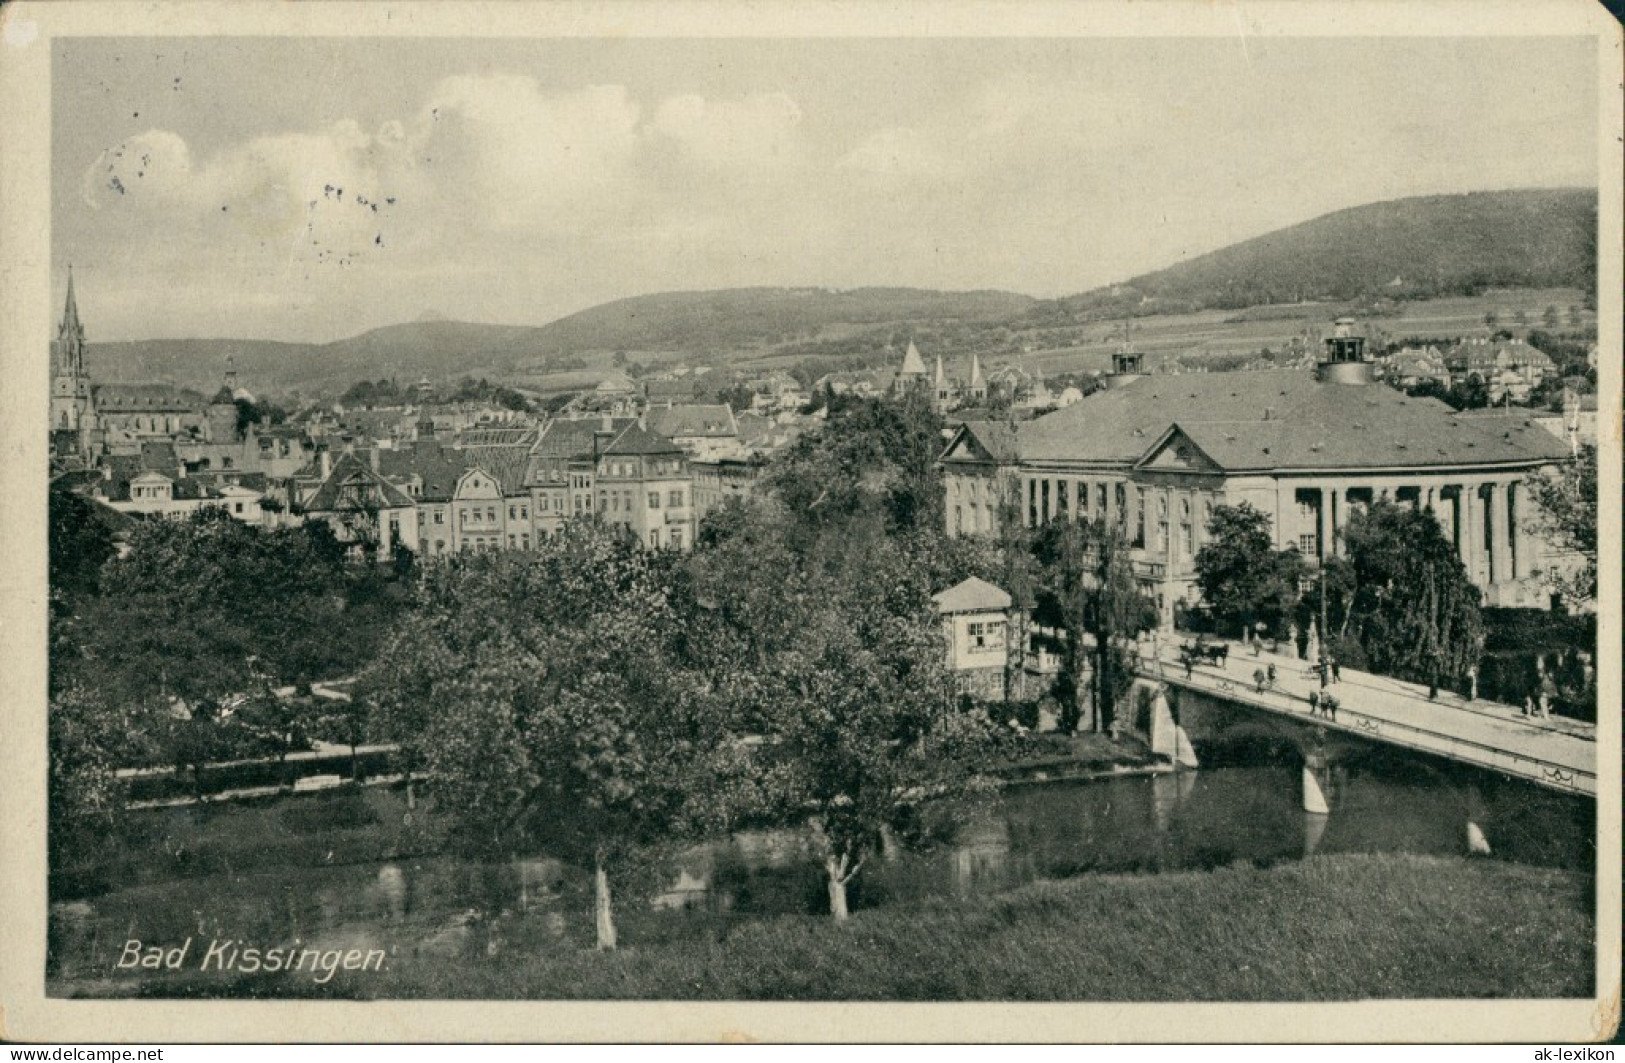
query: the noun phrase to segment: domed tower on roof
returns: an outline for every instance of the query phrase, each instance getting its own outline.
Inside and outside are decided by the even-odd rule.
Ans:
[[[1365,357],[1366,337],[1357,331],[1355,320],[1349,316],[1335,319],[1332,334],[1325,339],[1326,355],[1317,365],[1316,379],[1324,383],[1363,385],[1370,384],[1373,379],[1373,366]]]
[[[1125,324],[1122,330],[1122,337],[1111,357],[1111,370],[1104,378],[1107,387],[1114,388],[1131,382],[1143,375],[1143,356],[1135,347],[1130,336],[1129,327]]]

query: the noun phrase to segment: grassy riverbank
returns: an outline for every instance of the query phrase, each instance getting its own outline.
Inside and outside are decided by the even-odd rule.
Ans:
[[[1487,860],[1341,854],[1263,868],[1248,865],[1150,876],[1093,876],[1033,885],[988,898],[859,911],[845,926],[814,916],[737,917],[671,912],[625,912],[621,952],[599,955],[539,913],[503,928],[495,955],[474,946],[452,955],[421,953],[405,937],[395,942],[385,971],[343,973],[318,986],[308,974],[247,977],[192,971],[123,989],[157,995],[234,995],[509,999],[1274,1000],[1336,1000],[1366,998],[1578,997],[1592,992],[1592,896],[1586,876]],[[119,993],[114,982],[56,988],[57,992]]]

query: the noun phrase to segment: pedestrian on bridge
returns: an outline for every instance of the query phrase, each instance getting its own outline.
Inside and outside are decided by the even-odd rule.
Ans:
[[[1253,676],[1257,693],[1263,693],[1266,686],[1266,674],[1264,670],[1257,667],[1254,671]]]
[[[1310,706],[1311,716],[1318,716],[1319,712],[1320,694],[1312,689],[1308,696],[1308,701]]]
[[[1329,694],[1322,699],[1322,705],[1330,719],[1335,722],[1339,703],[1338,698]]]
[[[1320,689],[1323,690],[1328,686],[1329,674],[1329,666],[1326,658],[1323,654],[1318,660],[1315,669],[1319,682]]]
[[[1340,683],[1340,661],[1334,656],[1329,656],[1328,661],[1331,672],[1332,682],[1336,683]]]
[[[1267,667],[1266,677],[1268,686],[1273,689],[1277,681],[1277,669],[1275,663],[1270,662]]]

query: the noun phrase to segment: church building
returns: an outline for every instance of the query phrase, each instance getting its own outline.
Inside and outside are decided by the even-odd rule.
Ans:
[[[228,386],[211,400],[193,390],[162,383],[111,384],[94,382],[85,364],[87,339],[77,306],[74,281],[70,271],[64,310],[56,339],[51,342],[50,447],[57,458],[75,457],[88,461],[103,453],[138,453],[143,442],[158,440],[188,441],[203,444],[235,444],[240,442],[237,408],[233,400],[234,374],[228,373]]]

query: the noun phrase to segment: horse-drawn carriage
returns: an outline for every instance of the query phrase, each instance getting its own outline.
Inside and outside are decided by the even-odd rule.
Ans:
[[[1195,663],[1216,664],[1221,668],[1225,666],[1228,658],[1229,646],[1226,642],[1210,641],[1200,635],[1195,642],[1182,644],[1180,648],[1181,661],[1188,666]]]

